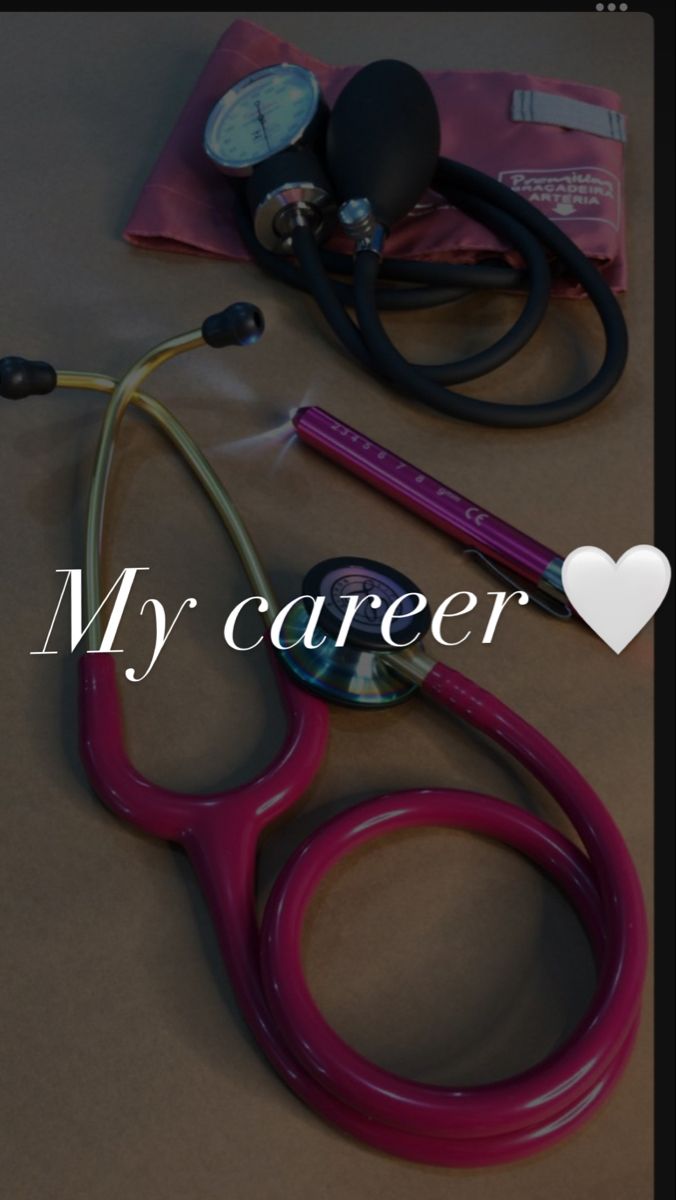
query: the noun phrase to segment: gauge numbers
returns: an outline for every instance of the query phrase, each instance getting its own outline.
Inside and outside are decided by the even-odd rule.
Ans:
[[[233,86],[219,101],[211,112],[205,129],[204,146],[207,154],[223,170],[230,173],[248,173],[252,167],[292,145],[301,137],[316,114],[320,98],[319,85],[314,75],[304,68],[290,64],[278,64],[250,74]]]

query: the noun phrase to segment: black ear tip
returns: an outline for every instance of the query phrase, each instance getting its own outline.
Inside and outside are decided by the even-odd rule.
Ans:
[[[207,317],[202,326],[202,335],[206,343],[215,348],[221,348],[230,345],[246,346],[255,344],[263,334],[265,327],[264,315],[257,306],[247,302],[237,302],[220,312]]]
[[[18,356],[6,356],[0,360],[0,397],[17,400],[26,398],[32,395],[48,394],[57,387],[57,374],[52,366],[46,362],[29,360]]]
[[[255,305],[245,302],[238,302],[226,309],[226,314],[229,314],[237,344],[244,345],[253,344],[259,340],[265,330],[265,323],[262,311]]]

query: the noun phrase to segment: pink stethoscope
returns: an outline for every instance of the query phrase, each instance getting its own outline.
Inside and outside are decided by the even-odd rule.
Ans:
[[[88,388],[109,393],[93,476],[87,532],[87,602],[90,644],[80,663],[81,754],[92,785],[105,805],[141,830],[184,847],[208,900],[236,998],[255,1038],[280,1076],[303,1101],[328,1121],[374,1148],[420,1163],[464,1167],[506,1163],[551,1146],[586,1121],[613,1088],[629,1056],[637,1030],[647,951],[646,919],[638,876],[619,830],[591,786],[549,741],[499,700],[460,673],[428,658],[421,649],[383,650],[367,621],[342,650],[329,637],[314,668],[310,651],[271,652],[287,723],[286,741],[275,759],[248,784],[205,796],[164,789],[142,776],[127,757],[114,655],[97,652],[100,550],[106,483],[117,429],[129,403],[154,419],[185,458],[215,506],[235,544],[256,594],[269,599],[268,619],[276,610],[274,596],[239,514],[201,451],[171,412],[139,389],[150,371],[176,354],[203,345],[247,344],[256,341],[264,326],[257,310],[240,303],[207,320],[201,328],[161,344],[136,363],[119,382],[104,376],[62,371],[12,358],[0,372],[3,394],[17,398],[59,386]],[[304,979],[300,947],[304,918],[318,886],[337,863],[366,843],[403,828],[427,825],[478,832],[513,847],[539,866],[566,894],[586,929],[596,959],[597,981],[593,1001],[570,1039],[536,1067],[496,1084],[467,1087],[429,1085],[407,1080],[373,1064],[347,1045],[324,1020]],[[258,842],[264,830],[300,801],[319,770],[327,747],[329,710],[321,695],[355,704],[392,703],[417,690],[506,749],[553,795],[578,835],[582,849],[540,818],[491,796],[452,788],[393,792],[358,803],[314,832],[289,859],[271,891],[259,929],[255,906],[255,868]],[[391,569],[357,559],[331,561],[314,581],[325,579],[329,619],[335,582],[368,577],[375,590],[409,583]],[[290,624],[302,627],[302,612]]]

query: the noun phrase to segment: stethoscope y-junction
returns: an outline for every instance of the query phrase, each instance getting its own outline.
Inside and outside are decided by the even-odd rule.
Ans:
[[[237,509],[199,447],[167,407],[141,390],[149,374],[176,355],[203,346],[247,345],[259,340],[263,325],[259,310],[241,303],[147,352],[119,381],[102,374],[54,370],[50,365],[13,358],[0,361],[0,394],[17,399],[59,387],[91,389],[108,395],[91,484],[85,555],[88,650],[80,661],[81,754],[93,787],[109,809],[144,831],[184,847],[209,902],[238,1004],[260,1046],[286,1084],[323,1118],[372,1146],[410,1160],[439,1165],[473,1166],[514,1160],[554,1144],[585,1121],[613,1088],[629,1055],[636,1033],[646,958],[645,915],[638,876],[618,828],[588,782],[544,736],[476,683],[430,658],[418,644],[395,653],[367,613],[351,627],[348,643],[340,648],[334,638],[343,594],[368,589],[387,598],[418,590],[412,582],[384,565],[361,559],[332,559],[312,569],[303,589],[327,597],[322,617],[325,640],[316,652],[300,645],[271,656],[287,718],[286,739],[275,759],[247,784],[207,795],[173,791],[144,778],[127,756],[114,656],[99,651],[100,565],[107,481],[120,422],[131,404],[151,418],[179,451],[215,507],[238,552],[254,592],[268,602],[263,618],[268,627],[279,609],[272,587]],[[597,980],[593,1001],[569,1040],[535,1068],[498,1083],[478,1087],[429,1085],[406,1080],[375,1065],[349,1047],[328,1025],[311,996],[303,974],[300,946],[304,918],[318,885],[335,864],[365,843],[397,830],[424,824],[473,831],[508,844],[539,866],[565,892],[587,931],[596,958]],[[328,700],[371,708],[398,702],[417,691],[482,733],[515,758],[550,792],[571,824],[580,846],[535,815],[493,797],[459,789],[422,789],[388,793],[356,804],[314,832],[288,861],[273,887],[259,927],[255,904],[256,852],[261,833],[300,800],[314,779],[326,751],[329,720]],[[290,626],[301,634],[309,615],[300,601]],[[411,613],[411,631],[421,633],[419,613]]]
[[[440,124],[434,96],[421,74],[408,64],[384,59],[362,69],[346,84],[329,114],[314,74],[300,66],[282,63],[263,68],[240,80],[218,101],[205,127],[205,151],[219,169],[234,177],[238,193],[239,230],[248,251],[265,270],[291,286],[311,293],[336,337],[359,363],[404,393],[454,417],[493,426],[524,427],[553,424],[573,418],[598,404],[619,381],[627,357],[627,333],[622,311],[603,277],[562,229],[535,206],[490,175],[440,155]],[[588,383],[557,399],[528,403],[487,401],[455,389],[502,366],[526,345],[540,325],[548,307],[552,274],[559,271],[576,280],[594,305],[605,335],[605,352],[600,366]],[[523,309],[511,328],[489,347],[451,364],[412,364],[395,348],[378,314],[383,310],[421,309],[445,304],[476,290],[526,291]],[[388,232],[414,208],[428,188],[491,230],[521,257],[521,270],[493,260],[471,265],[391,259],[386,255]],[[319,248],[332,229],[336,216],[354,244],[353,257]]]

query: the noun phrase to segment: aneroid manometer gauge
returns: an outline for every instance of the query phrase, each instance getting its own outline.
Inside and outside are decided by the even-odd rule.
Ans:
[[[314,75],[306,69],[292,64],[278,64],[261,69],[240,80],[220,99],[210,114],[205,130],[204,143],[206,153],[226,173],[235,175],[250,174],[256,165],[278,153],[312,137],[313,128],[322,106],[319,84]]]
[[[204,148],[210,159],[227,175],[248,177],[246,192],[257,238],[265,248],[280,253],[292,252],[292,229],[299,223],[308,224],[319,241],[328,232],[335,208],[324,173],[311,148],[323,125],[326,111],[316,77],[304,67],[282,63],[263,68],[241,79],[216,104],[207,121],[204,137]]]

